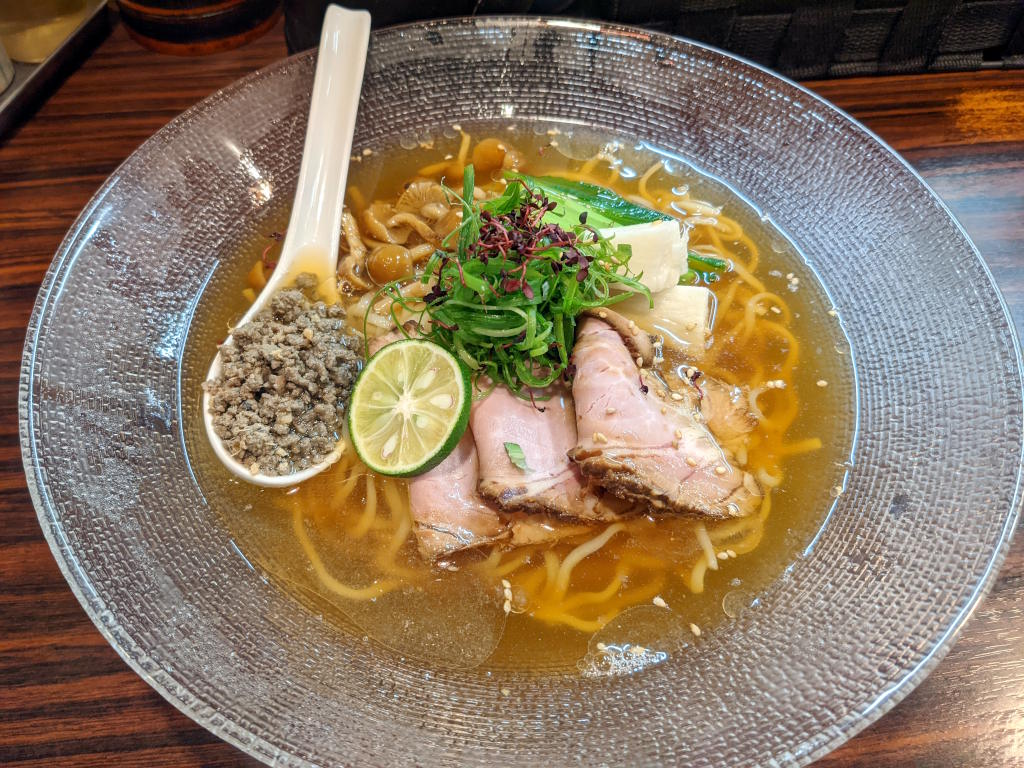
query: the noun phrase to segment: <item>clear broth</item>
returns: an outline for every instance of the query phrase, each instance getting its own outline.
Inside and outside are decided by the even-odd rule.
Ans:
[[[654,580],[626,580],[620,591],[634,590],[638,603],[594,632],[502,610],[502,587],[478,568],[487,551],[449,559],[448,570],[424,564],[397,514],[389,518],[388,499],[404,492],[404,482],[390,480],[377,484],[378,516],[368,528],[363,513],[369,488],[360,480],[341,510],[331,503],[352,468],[331,469],[297,490],[263,490],[234,479],[220,466],[206,442],[199,406],[201,381],[218,340],[247,307],[241,293],[247,272],[269,242],[264,236],[286,225],[288,211],[280,208],[226,263],[215,279],[239,287],[218,292],[238,302],[202,302],[185,353],[183,389],[188,445],[194,470],[211,506],[232,533],[235,546],[255,569],[343,630],[362,635],[431,666],[602,674],[631,672],[679,650],[707,635],[753,602],[810,545],[844,483],[855,432],[854,368],[849,342],[816,275],[790,240],[731,188],[672,155],[647,146],[635,146],[562,126],[540,125],[510,130],[505,125],[479,124],[465,129],[476,137],[498,136],[522,152],[525,172],[537,174],[578,170],[587,159],[602,151],[615,159],[605,165],[609,184],[622,194],[634,194],[643,171],[660,161],[663,167],[648,180],[666,190],[687,188],[692,197],[713,204],[739,224],[761,253],[755,276],[785,300],[793,316],[788,328],[800,343],[800,358],[785,383],[799,397],[800,409],[786,432],[787,445],[818,436],[821,449],[785,456],[783,482],[775,490],[761,540],[753,551],[718,562],[718,569],[707,571],[702,593],[689,590],[684,573],[699,552],[685,521],[638,522],[634,538],[658,540],[657,547],[679,547],[680,568]],[[394,198],[417,170],[459,152],[461,132],[448,128],[430,141],[405,141],[354,161],[349,181],[365,200]],[[597,591],[606,586],[628,548],[611,543],[584,560],[571,575],[574,591]],[[383,557],[394,571],[409,573],[408,584],[371,599],[350,600],[338,591],[339,583],[365,589]],[[765,348],[756,358],[724,354],[722,359],[741,381],[756,374],[769,380],[784,356],[781,348]],[[712,287],[720,298],[737,277],[734,273]],[[320,563],[311,564],[303,539],[317,551]],[[580,540],[554,547],[562,556]],[[698,226],[690,236],[701,243]],[[606,648],[625,650],[614,657]]]

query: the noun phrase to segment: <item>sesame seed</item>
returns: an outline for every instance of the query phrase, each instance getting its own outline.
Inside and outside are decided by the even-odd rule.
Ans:
[[[616,413],[617,409],[613,407],[609,407],[607,408],[606,409],[606,415],[612,415]]]
[[[450,153],[449,153],[444,156],[445,161],[446,160],[450,160],[454,159],[454,155]]]
[[[727,471],[726,467],[721,465],[717,465],[714,470],[715,474],[720,476],[725,474]]]
[[[842,486],[837,485],[832,489],[832,493],[835,497],[839,497],[844,491]]]
[[[461,125],[457,123],[453,123],[451,127],[452,127],[452,129],[456,131],[460,131],[462,130],[462,126]]]
[[[678,440],[674,440],[670,443],[674,449],[678,449],[680,444]]]
[[[643,367],[643,363],[644,361],[642,356],[637,356],[636,361],[636,365],[641,368]]]
[[[684,398],[681,394],[673,392],[671,396],[672,400],[680,401]]]
[[[511,585],[510,581],[506,579],[502,579],[501,584],[504,589],[510,589]]]
[[[683,433],[681,429],[676,429],[674,433],[675,438],[678,440],[682,439],[683,435]]]
[[[786,274],[786,279],[789,280],[793,280],[795,276],[794,277],[794,273],[791,272]]]
[[[511,611],[511,602],[509,599],[505,599],[503,606],[504,614],[509,614]]]
[[[372,149],[368,148],[364,148],[362,151],[362,155],[365,157],[371,156],[373,153]]]
[[[816,383],[818,387],[826,387],[828,386],[828,382],[823,379],[819,379]]]
[[[769,310],[775,314],[780,314],[782,313],[781,309],[777,306],[771,306]]]
[[[661,414],[663,415],[667,414],[668,409],[667,408],[666,406],[662,406],[660,410]]]
[[[728,559],[729,556],[726,551],[721,551],[717,553],[717,558],[724,561],[724,560]]]
[[[638,329],[636,324],[634,320],[630,320],[628,324],[628,327],[633,334],[634,334],[634,336]]]
[[[659,595],[653,598],[652,603],[656,606],[662,608],[667,608],[668,606],[665,600]]]
[[[607,437],[603,433],[599,432],[594,432],[593,437],[593,441],[596,443],[608,443]]]
[[[829,316],[836,317],[838,314],[837,310],[833,309],[829,309],[827,313]]]
[[[738,556],[737,555],[734,550],[730,549],[727,549],[726,551],[730,558],[734,558]]]
[[[596,643],[596,649],[601,652],[602,652],[606,651],[607,647],[606,643],[600,642]]]
[[[552,147],[558,147],[558,142],[555,140],[551,140],[548,144]]]
[[[687,456],[685,460],[686,464],[691,467],[696,467],[698,463],[692,456]]]
[[[606,319],[608,316],[606,311],[602,310],[601,309],[598,313],[598,314],[601,319]]]
[[[695,637],[701,637],[701,630],[696,624],[692,623],[688,626],[691,632]]]
[[[688,367],[685,371],[686,377],[691,379],[696,375],[696,370],[692,367]]]

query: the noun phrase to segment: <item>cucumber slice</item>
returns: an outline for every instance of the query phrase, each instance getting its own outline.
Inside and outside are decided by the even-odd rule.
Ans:
[[[548,216],[566,228],[578,223],[580,213],[587,212],[587,223],[596,228],[631,225],[670,219],[674,217],[628,201],[610,189],[586,182],[576,181],[549,176],[539,177],[507,172],[506,177],[521,179],[526,185],[559,204]]]

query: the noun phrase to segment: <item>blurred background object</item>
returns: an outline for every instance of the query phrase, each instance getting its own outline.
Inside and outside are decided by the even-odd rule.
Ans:
[[[376,27],[442,16],[501,13],[554,14],[632,24],[683,36],[722,48],[795,78],[814,78],[872,74],[1024,67],[1024,0],[640,0],[631,3],[618,0],[440,0],[431,4],[388,0],[352,0],[345,5],[370,9]],[[292,53],[316,45],[324,9],[330,0],[285,0],[286,37]]]
[[[280,0],[115,0],[121,18],[132,37],[141,44],[158,52],[189,56],[209,54],[238,47],[262,35],[271,29],[280,16]],[[320,8],[316,33],[319,40],[319,26],[328,3],[324,2]],[[341,5],[353,5],[342,1]]]
[[[14,76],[14,70],[13,65],[5,50],[2,40],[0,40],[0,94],[12,83]]]
[[[77,67],[109,33],[113,23],[105,0],[0,0],[0,51],[6,49],[9,59],[0,54],[0,142],[23,119],[27,116],[63,81],[64,77]]]
[[[3,0],[0,4],[0,40],[6,49],[9,57],[15,61],[32,64],[41,63],[56,50],[85,19],[90,10],[101,4],[102,0]]]

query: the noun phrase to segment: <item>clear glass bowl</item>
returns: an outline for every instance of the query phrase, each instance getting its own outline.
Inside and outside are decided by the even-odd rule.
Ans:
[[[749,609],[688,653],[636,676],[603,680],[424,669],[330,623],[260,578],[239,554],[190,473],[182,422],[181,359],[197,302],[218,300],[225,256],[256,231],[273,200],[290,200],[299,163],[314,59],[309,53],[284,60],[212,96],[153,136],[114,173],[73,225],[43,283],[27,334],[21,381],[22,446],[29,486],[53,553],[90,617],[131,666],[178,708],[219,736],[274,765],[751,765],[806,764],[893,707],[937,662],[997,571],[1019,511],[1022,433],[1021,361],[1008,315],[978,254],[941,202],[900,158],[854,121],[798,86],[713,49],[640,30],[595,24],[507,18],[445,21],[383,30],[374,36],[361,108],[356,151],[396,136],[482,117],[569,121],[672,149],[755,201],[803,249],[839,308],[858,358],[860,429],[849,485],[811,551]]]

